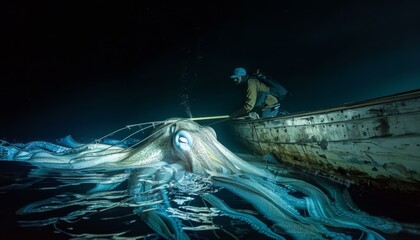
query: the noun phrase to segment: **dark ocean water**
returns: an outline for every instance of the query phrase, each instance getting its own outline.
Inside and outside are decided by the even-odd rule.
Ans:
[[[84,239],[112,239],[117,236],[115,233],[127,231],[120,239],[162,239],[133,212],[134,207],[120,206],[112,206],[111,204],[120,201],[125,201],[125,197],[121,196],[104,204],[97,200],[88,200],[84,206],[83,198],[93,198],[84,194],[95,185],[86,182],[86,179],[93,179],[90,175],[79,175],[75,177],[42,173],[38,176],[32,174],[29,179],[28,174],[35,168],[30,165],[16,162],[0,161],[0,186],[1,216],[0,235],[1,239],[69,239],[73,238]],[[417,194],[407,194],[378,191],[368,191],[352,186],[348,187],[338,185],[339,188],[347,188],[358,207],[362,210],[372,215],[390,218],[403,223],[418,223],[418,216],[420,216],[420,207]],[[223,228],[203,231],[186,231],[191,239],[268,239],[265,235],[261,234],[243,222],[224,216],[212,216],[213,224]],[[66,196],[81,197],[80,204],[72,204],[68,207],[45,212],[19,215],[17,211],[34,202],[51,198],[61,199],[61,204],[66,204]],[[213,193],[233,208],[251,212],[256,212],[252,205],[227,190],[222,189]],[[34,220],[39,224],[42,220],[65,216],[70,212],[80,209],[84,209],[101,204],[105,206],[71,219],[54,220],[57,224],[46,224],[46,226],[23,226],[26,222]],[[386,239],[419,239],[418,235],[404,233],[392,234],[380,233]],[[301,179],[316,185],[318,180],[312,176],[294,169]],[[196,199],[189,199],[187,206],[196,206],[195,213],[204,207],[203,201]],[[346,233],[352,235],[354,240],[361,236],[360,232],[356,231],[342,230]],[[171,199],[184,199],[176,192],[168,194]],[[128,187],[124,181],[115,191],[124,191]],[[175,209],[181,209],[185,205],[172,202],[171,206]],[[283,234],[286,239],[292,239],[288,234]],[[330,184],[336,186],[338,184],[326,181]],[[54,201],[50,201],[50,205],[54,206]],[[68,199],[69,203],[76,199]],[[204,216],[209,213],[201,212]],[[48,208],[48,203],[43,206]],[[269,225],[269,221],[263,220]]]

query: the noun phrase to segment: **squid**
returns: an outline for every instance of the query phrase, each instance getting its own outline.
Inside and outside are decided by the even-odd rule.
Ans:
[[[276,163],[263,164],[261,157],[233,153],[217,140],[217,135],[213,128],[200,125],[189,119],[175,118],[164,121],[139,124],[140,129],[121,140],[111,140],[105,138],[128,128],[123,128],[91,143],[80,143],[68,136],[57,144],[39,141],[22,144],[13,144],[3,141],[0,146],[0,159],[28,164],[31,168],[26,177],[13,184],[0,187],[1,193],[18,189],[22,191],[29,188],[51,192],[51,196],[28,204],[17,210],[21,227],[52,227],[57,232],[76,238],[104,238],[135,239],[153,237],[168,239],[228,238],[235,239],[252,234],[274,239],[383,239],[387,236],[406,231],[403,224],[388,218],[370,215],[357,208],[344,187],[319,178],[316,184],[305,181],[296,170]],[[130,138],[148,129],[152,132],[142,140],[130,142]],[[43,181],[51,178],[56,181],[48,184]],[[108,226],[110,222],[115,223],[115,228],[101,227]],[[84,226],[96,225],[91,231]]]

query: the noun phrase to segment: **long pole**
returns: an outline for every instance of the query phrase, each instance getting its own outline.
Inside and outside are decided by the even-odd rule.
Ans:
[[[214,116],[202,117],[190,118],[190,120],[197,121],[204,120],[219,119],[225,119],[231,117],[228,115],[222,115],[220,116]]]

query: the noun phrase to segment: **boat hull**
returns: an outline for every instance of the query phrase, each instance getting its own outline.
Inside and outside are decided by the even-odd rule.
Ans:
[[[273,154],[279,161],[293,165],[316,174],[320,174],[343,182],[406,191],[420,191],[420,89],[411,92],[365,101],[325,110],[287,115],[282,117],[262,119],[239,119],[232,122],[234,132],[238,139],[251,149],[260,154]]]

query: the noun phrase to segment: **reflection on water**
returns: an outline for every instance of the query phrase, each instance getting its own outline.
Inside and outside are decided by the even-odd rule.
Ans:
[[[265,239],[269,237],[255,230],[246,222],[227,216],[198,197],[205,193],[211,193],[222,199],[225,203],[238,211],[257,217],[269,225],[269,221],[260,216],[253,206],[236,195],[222,188],[212,186],[210,179],[190,173],[185,175],[182,180],[176,183],[164,184],[149,191],[136,192],[135,186],[130,185],[133,178],[128,175],[139,175],[134,171],[123,171],[125,170],[99,172],[79,171],[41,171],[29,165],[16,162],[0,162],[1,176],[1,195],[2,228],[1,236],[11,239],[21,239],[29,236],[33,239],[45,238],[66,239],[70,238],[139,239],[162,239],[159,235],[144,222],[136,213],[136,209],[153,210],[162,200],[158,197],[160,191],[167,191],[170,204],[167,210],[171,217],[176,218],[184,224],[184,228],[190,239],[244,239],[254,238]],[[316,185],[319,180],[313,181],[314,177],[292,169],[281,166],[269,165],[271,169],[293,177],[299,177]],[[415,235],[405,234],[393,235],[381,234],[387,239],[415,239]],[[347,235],[357,239],[361,236],[359,230],[340,229]],[[403,219],[414,220],[417,209],[405,213],[410,215],[399,215]],[[340,189],[347,188],[323,179],[323,184]],[[112,190],[107,190],[106,183],[112,184],[121,183],[118,187]],[[276,229],[286,238],[291,238],[280,229]],[[408,206],[393,206],[394,210]],[[146,178],[140,178],[144,181],[154,181]],[[379,205],[387,205],[383,201]]]
[[[41,238],[70,239],[250,239],[386,239],[413,238],[419,236],[418,225],[402,223],[407,221],[417,223],[418,219],[377,211],[369,212],[369,204],[362,211],[363,198],[351,198],[348,187],[317,176],[308,175],[296,169],[282,165],[269,158],[233,153],[219,142],[213,129],[185,119],[174,119],[166,121],[134,125],[142,128],[117,142],[101,139],[89,144],[82,144],[68,138],[59,145],[45,142],[33,142],[25,144],[14,144],[4,143],[0,145],[0,153],[6,161],[0,161],[1,233],[3,239]],[[419,205],[408,205],[405,198],[391,205],[394,209],[409,207],[408,215],[418,213]],[[141,141],[128,141],[131,137],[141,132],[146,128],[153,131]],[[386,197],[375,201],[371,199],[372,204],[386,206]]]

